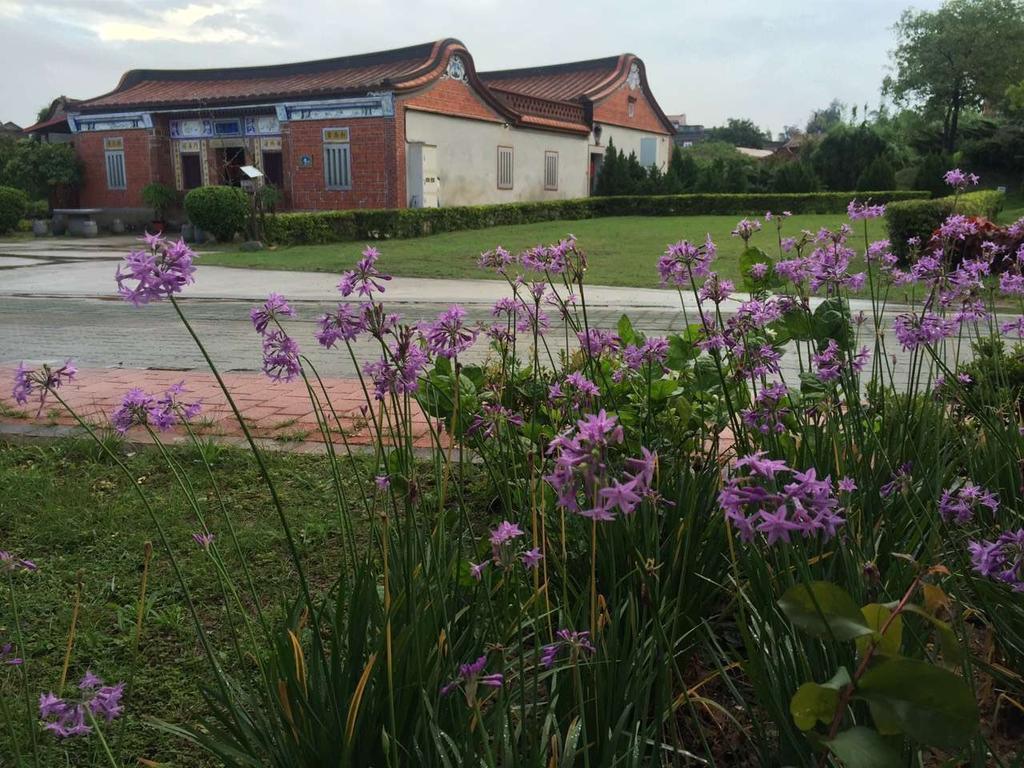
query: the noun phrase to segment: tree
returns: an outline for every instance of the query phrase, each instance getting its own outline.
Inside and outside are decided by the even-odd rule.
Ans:
[[[876,157],[892,153],[888,143],[871,127],[866,125],[851,127],[845,124],[838,124],[831,129],[814,148],[811,157],[815,172],[828,189],[835,191],[847,191],[855,189],[860,176]]]
[[[695,188],[699,173],[699,169],[691,151],[685,151],[678,146],[674,146],[669,162],[667,173],[667,186],[673,189],[670,193],[691,191]]]
[[[809,164],[803,161],[798,160],[781,164],[774,171],[771,181],[771,191],[782,193],[803,193],[817,191],[820,187],[820,182]]]
[[[1017,0],[949,0],[937,11],[918,11],[907,9],[896,26],[897,47],[891,54],[895,74],[885,78],[882,91],[900,103],[919,103],[929,113],[942,121],[942,150],[948,154],[956,150],[961,115],[965,109],[993,106],[1004,98],[1008,87],[1024,78],[1024,6]]]
[[[21,140],[16,143],[13,151],[0,171],[0,179],[23,190],[33,199],[47,198],[52,188],[77,184],[81,178],[81,163],[71,145],[61,143],[57,144],[45,143],[33,140]]]
[[[949,193],[949,188],[944,181],[943,176],[946,171],[952,167],[951,158],[937,153],[933,153],[923,157],[916,173],[914,184],[914,189],[930,191],[936,197]]]
[[[843,116],[846,109],[845,105],[837,99],[833,99],[829,106],[823,109],[815,110],[808,120],[805,131],[809,134],[824,134],[833,127],[843,122]]]
[[[873,191],[892,190],[896,188],[895,170],[890,160],[884,155],[877,155],[860,174],[856,183],[856,190],[861,191]]]
[[[720,141],[736,146],[755,148],[763,148],[766,142],[770,140],[770,134],[764,132],[750,119],[728,118],[726,126],[713,127],[707,130],[706,135],[709,140]]]

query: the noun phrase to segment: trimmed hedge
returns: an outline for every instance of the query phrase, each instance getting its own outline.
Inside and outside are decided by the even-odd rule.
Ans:
[[[0,234],[5,234],[15,230],[26,213],[28,201],[27,196],[20,190],[12,187],[0,186]]]
[[[411,238],[440,233],[537,222],[623,216],[731,215],[762,214],[767,210],[820,214],[845,212],[848,203],[854,197],[878,203],[926,198],[928,193],[912,191],[834,192],[780,194],[692,194],[657,196],[614,196],[490,205],[411,209],[357,210],[275,214],[266,218],[263,234],[269,242],[285,244],[326,243],[343,241]]]
[[[885,215],[890,239],[895,254],[902,260],[906,259],[909,253],[907,242],[911,237],[918,237],[925,243],[947,217],[954,212],[970,216],[980,216],[993,221],[1002,209],[1004,198],[1003,193],[996,191],[978,191],[961,194],[958,199],[952,196],[926,200],[899,201],[888,204]]]

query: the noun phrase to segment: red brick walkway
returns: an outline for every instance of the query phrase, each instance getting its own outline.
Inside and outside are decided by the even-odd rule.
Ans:
[[[198,435],[219,438],[241,438],[242,431],[213,375],[209,373],[158,370],[116,369],[82,369],[74,381],[59,389],[60,396],[90,425],[110,428],[110,416],[119,407],[123,394],[135,387],[158,396],[173,384],[184,382],[187,392],[181,397],[184,402],[201,401],[203,409],[191,424]],[[289,383],[274,383],[261,374],[249,373],[222,373],[226,385],[254,437],[275,441],[284,447],[325,442],[302,379]],[[367,446],[375,442],[369,411],[359,381],[352,379],[323,379],[337,419],[329,412],[333,441],[341,446],[346,438],[351,445]],[[15,366],[0,366],[0,424],[75,425],[75,420],[55,400],[49,399],[37,419],[38,400],[34,399],[24,406],[16,405],[11,394]],[[429,447],[432,441],[426,417],[416,408],[413,419],[416,447]],[[149,436],[143,427],[134,427],[126,434],[129,439],[146,442]],[[185,434],[180,428],[174,432]]]

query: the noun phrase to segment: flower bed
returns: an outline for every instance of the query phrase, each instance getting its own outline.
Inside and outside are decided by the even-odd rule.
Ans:
[[[338,416],[293,330],[296,310],[276,293],[250,313],[268,378],[305,384],[330,450],[328,477],[340,530],[336,583],[309,578],[288,508],[255,440],[249,443],[294,574],[294,591],[267,595],[232,529],[230,509],[209,521],[220,494],[197,495],[189,471],[217,481],[215,467],[172,467],[196,516],[189,556],[213,562],[236,633],[228,648],[214,645],[178,566],[174,565],[207,667],[207,707],[201,721],[164,725],[165,738],[186,738],[222,765],[648,765],[663,764],[888,766],[939,760],[978,766],[1009,757],[996,700],[1019,700],[1024,659],[1024,539],[1020,503],[1022,438],[1018,389],[1006,386],[994,341],[1024,325],[995,316],[993,300],[1024,296],[1024,252],[961,252],[979,224],[954,212],[903,267],[888,241],[855,243],[860,223],[884,215],[884,204],[854,202],[847,208],[853,226],[788,235],[785,214],[742,220],[732,234],[744,242],[742,304],[726,311],[738,287],[715,274],[716,243],[673,243],[657,264],[661,282],[679,291],[685,324],[665,337],[648,336],[623,316],[616,329],[593,327],[586,307],[586,251],[572,238],[515,255],[497,247],[480,258],[510,285],[487,327],[473,326],[458,306],[414,327],[387,310],[385,258],[372,247],[340,278],[338,307],[318,318],[315,342],[355,359],[354,340],[372,339],[381,356],[362,367],[363,412],[376,438],[371,460],[359,462],[332,430]],[[23,755],[54,755],[50,734],[37,734],[40,718],[69,754],[95,745],[102,764],[119,765],[140,756],[114,754],[103,734],[133,703],[130,691],[89,678],[72,697],[32,690],[8,702],[11,741]],[[191,332],[179,294],[200,277],[185,246],[150,237],[117,273],[118,292],[135,306],[167,300]],[[159,446],[161,430],[186,428],[202,407],[184,390],[128,393],[112,420],[119,430],[144,429]],[[3,552],[15,629],[4,659],[32,659],[31,606],[18,606],[19,581],[50,565]],[[17,370],[15,397],[22,402],[63,404],[61,388],[77,371],[69,365]],[[168,540],[159,512],[117,453],[97,435],[99,448],[122,467],[167,558],[177,564],[183,542]],[[111,681],[123,675],[74,645],[72,633],[67,656]],[[413,411],[429,416],[433,447],[426,459],[414,449]],[[765,225],[778,228],[777,256],[749,247],[750,236]],[[960,367],[960,346],[988,342],[985,367]],[[490,345],[489,362],[470,366],[464,357],[475,344]],[[865,312],[851,313],[848,293],[869,288]],[[910,306],[888,305],[893,284],[912,294]],[[228,678],[221,660],[227,653],[246,674]],[[797,357],[799,375],[783,376],[782,355]],[[957,196],[971,180],[951,172]],[[355,536],[356,525],[370,531],[369,546]],[[851,271],[860,249],[867,270]]]

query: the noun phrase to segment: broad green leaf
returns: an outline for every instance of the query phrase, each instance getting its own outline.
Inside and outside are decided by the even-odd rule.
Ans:
[[[869,708],[875,728],[881,735],[895,735],[903,733],[902,727],[898,718],[889,706],[879,701],[869,702]]]
[[[949,624],[935,616],[923,608],[915,604],[908,604],[904,610],[923,617],[932,624],[936,631],[942,651],[944,661],[951,664],[957,664],[963,661],[964,651],[955,633]]]
[[[773,270],[774,262],[763,250],[755,247],[749,247],[739,256],[739,266],[743,281],[744,290],[751,292],[767,290],[779,284],[779,281]],[[769,270],[763,278],[756,278],[749,273],[752,266],[759,263],[768,265]]]
[[[619,338],[623,346],[635,343],[636,338],[636,334],[628,315],[622,314],[618,322],[617,329]]]
[[[659,379],[651,382],[650,393],[651,399],[656,402],[660,402],[666,400],[679,389],[676,381],[671,379]]]
[[[447,376],[452,374],[452,368],[450,360],[442,356],[436,356],[434,362],[434,372],[438,373],[438,374]]]
[[[899,754],[888,745],[881,735],[872,729],[860,725],[840,733],[832,740],[823,742],[834,755],[848,768],[902,768],[903,762]]]
[[[872,632],[855,601],[845,590],[830,582],[816,581],[809,584],[798,584],[787,590],[778,603],[784,613],[794,625],[815,637],[832,636],[838,641],[850,640]]]
[[[692,341],[676,334],[672,334],[668,338],[669,349],[666,362],[666,366],[672,370],[679,371],[684,369],[689,361],[696,359],[699,355],[700,351]]]
[[[833,720],[839,701],[839,691],[851,682],[847,671],[844,667],[839,669],[832,679],[823,684],[811,682],[802,684],[792,698],[790,704],[790,712],[798,728],[803,731],[810,731],[818,721],[827,725]]]
[[[979,718],[977,704],[971,691],[962,678],[947,670],[918,660],[893,658],[886,660],[863,675],[859,681],[856,696],[870,703],[880,703],[889,709],[894,724],[898,723],[901,730],[922,744],[944,748],[958,748],[967,743],[978,728]]]
[[[804,341],[813,339],[813,317],[802,309],[795,309],[786,313],[783,317],[781,322],[785,327],[791,339]]]
[[[852,347],[854,338],[850,323],[850,315],[847,302],[843,299],[836,297],[832,297],[822,302],[813,313],[813,329],[814,339],[822,346],[826,345],[829,339],[834,339],[842,350],[847,350]]]
[[[892,614],[892,610],[887,606],[875,603],[863,606],[861,611],[868,625],[873,631],[872,635],[856,638],[857,652],[863,657],[873,639],[877,644],[876,653],[888,656],[895,656],[899,654],[901,646],[903,625],[902,616],[898,615],[893,619],[886,631],[884,636],[880,635],[882,627]]]

